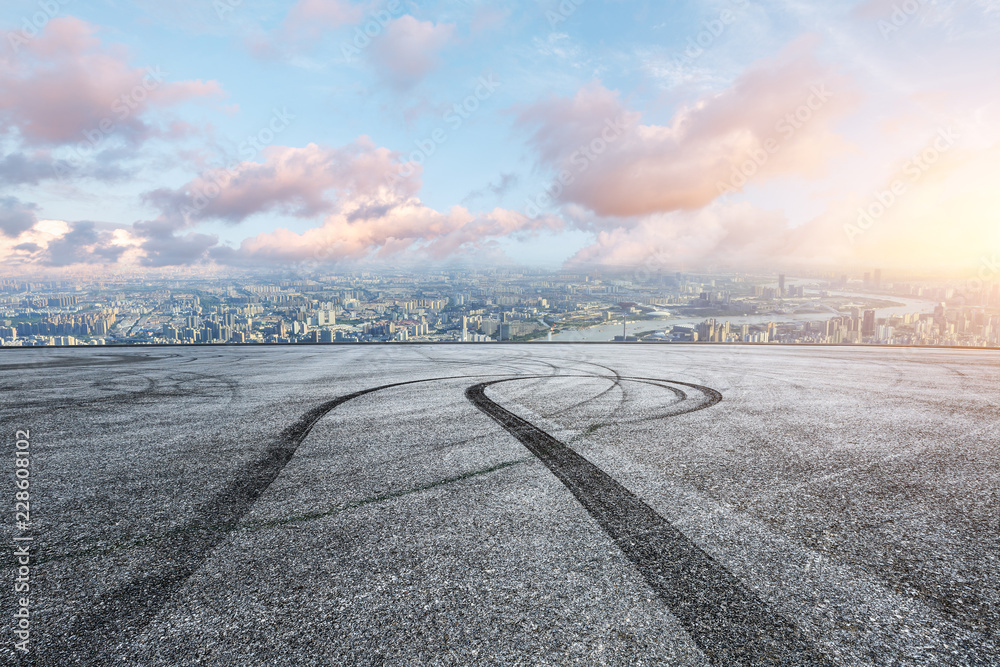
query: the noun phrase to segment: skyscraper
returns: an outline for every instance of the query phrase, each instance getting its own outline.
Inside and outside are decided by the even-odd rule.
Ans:
[[[874,336],[876,329],[876,310],[865,310],[862,325],[862,336]]]
[[[786,292],[785,293],[786,278],[785,274],[780,274],[779,276],[778,297],[784,297]]]

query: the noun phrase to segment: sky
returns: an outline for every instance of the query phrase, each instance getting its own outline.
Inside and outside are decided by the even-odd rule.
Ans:
[[[451,1],[354,0],[9,0],[0,7],[0,255],[4,274],[184,267],[211,270],[290,267],[304,270],[514,265],[572,269],[835,271],[869,267],[1000,280],[1000,0],[863,0],[859,2],[574,0]]]

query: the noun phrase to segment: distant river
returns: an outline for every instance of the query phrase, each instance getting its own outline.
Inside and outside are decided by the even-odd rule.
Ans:
[[[878,317],[900,316],[908,313],[932,313],[937,302],[927,300],[879,294],[866,295],[857,293],[830,291],[830,296],[853,297],[868,297],[905,304],[903,306],[875,309]],[[714,317],[719,322],[728,321],[737,329],[744,324],[765,324],[772,322],[783,324],[825,321],[837,316],[832,312],[820,312],[803,314],[775,314]],[[620,318],[616,323],[595,326],[587,329],[565,331],[552,336],[553,342],[605,342],[623,334],[622,322]],[[628,335],[655,330],[662,330],[666,327],[678,325],[695,326],[712,316],[685,317],[670,316],[659,319],[629,322],[627,326]]]

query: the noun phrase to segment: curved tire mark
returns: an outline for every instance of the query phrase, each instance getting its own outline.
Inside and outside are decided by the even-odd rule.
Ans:
[[[564,484],[636,567],[646,581],[667,604],[688,633],[712,662],[721,665],[826,665],[830,664],[795,625],[774,612],[738,579],[634,494],[594,464],[545,432],[486,397],[485,388],[510,379],[477,384],[467,389],[466,396],[473,404],[521,442]],[[704,409],[720,402],[722,395],[709,387],[673,382],[700,390],[710,399],[686,412]]]
[[[60,663],[102,664],[131,638],[140,634],[191,576],[201,567],[283,470],[317,422],[335,408],[355,398],[392,388],[423,383],[481,377],[465,375],[424,379],[382,385],[341,396],[316,406],[283,431],[273,446],[259,459],[246,464],[227,487],[197,509],[170,541],[157,544],[157,554],[142,566],[146,574],[107,592],[95,602],[86,616],[77,617],[64,636],[69,645],[49,645],[45,650],[55,652]],[[721,394],[706,387],[686,385],[701,390],[709,399],[683,412],[707,408],[721,400]],[[543,376],[521,375],[471,387],[466,393],[502,381],[525,380],[558,377],[596,377],[587,375]],[[676,533],[663,519],[633,496],[657,520]],[[577,454],[583,462],[615,484],[611,478]],[[663,381],[650,378],[619,378],[648,383]],[[539,430],[522,420],[528,432]],[[567,452],[572,452],[547,435],[543,434]],[[653,542],[651,532],[643,539],[647,544]],[[520,419],[503,409],[495,406],[516,420]],[[825,664],[799,661],[790,664]],[[632,531],[633,539],[643,533],[639,532]]]
[[[90,613],[73,623],[66,637],[72,648],[59,657],[64,665],[69,660],[86,664],[103,664],[114,650],[129,638],[139,634],[153,619],[174,594],[201,566],[278,476],[317,422],[336,407],[350,400],[386,389],[414,384],[456,379],[468,379],[468,375],[387,384],[359,391],[336,398],[311,409],[285,430],[263,457],[247,464],[238,472],[233,482],[200,507],[171,540],[158,544],[155,557],[142,565],[146,574],[108,592],[95,602]]]

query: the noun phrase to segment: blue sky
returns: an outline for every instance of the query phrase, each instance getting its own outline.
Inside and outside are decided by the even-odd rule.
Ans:
[[[0,80],[0,249],[8,266],[37,268],[138,266],[498,262],[561,265],[630,266],[648,264],[721,267],[885,265],[973,270],[983,249],[997,249],[997,202],[985,187],[997,173],[997,1],[871,0],[820,5],[792,1],[630,2],[617,0],[410,2],[223,0],[193,2],[44,0],[7,2],[0,11],[4,73]],[[105,117],[112,121],[94,151],[80,153]],[[905,165],[930,146],[932,159],[907,175]],[[903,181],[884,212],[877,203],[898,179]],[[562,172],[572,179],[554,190]],[[253,136],[263,150],[247,150]]]

